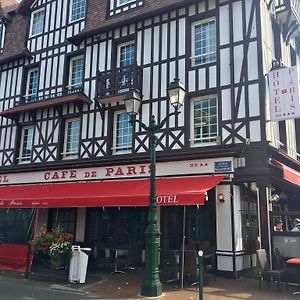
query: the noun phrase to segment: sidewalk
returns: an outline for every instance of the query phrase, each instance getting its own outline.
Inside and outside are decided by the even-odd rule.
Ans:
[[[299,299],[300,295],[295,297],[292,293],[297,290],[300,290],[300,287],[290,286],[287,290],[287,287],[282,286],[282,292],[280,293],[276,285],[272,284],[271,283],[269,288],[264,282],[261,292],[258,288],[258,279],[242,278],[236,280],[232,279],[228,279],[221,277],[217,277],[216,282],[211,278],[209,278],[209,286],[204,287],[204,300],[241,300],[245,299],[260,300],[278,300]],[[140,296],[140,288],[143,276],[142,273],[134,271],[126,274],[112,274],[108,275],[102,274],[102,280],[82,288],[85,291],[98,296],[102,299],[154,299]],[[171,300],[188,300],[199,299],[199,294],[194,287],[185,287],[183,291],[179,286],[171,284],[165,284],[163,287],[163,295],[156,299]]]
[[[28,281],[32,284],[43,281],[43,284],[48,285],[52,288],[69,291],[83,292],[96,297],[96,299],[117,300],[127,299],[130,300],[152,299],[171,300],[199,300],[199,293],[195,287],[185,286],[183,290],[174,284],[164,284],[162,296],[154,298],[148,298],[140,295],[140,289],[143,277],[142,271],[131,271],[125,274],[115,274],[100,272],[89,272],[87,279],[85,284],[71,284],[67,282],[66,273],[49,273],[45,274],[39,273],[30,273]],[[204,300],[285,300],[300,299],[300,295],[294,296],[292,292],[300,290],[300,286],[282,286],[282,292],[280,293],[276,285],[272,283],[269,286],[264,282],[262,286],[262,290],[258,290],[258,280],[256,279],[242,277],[236,280],[221,277],[217,277],[215,281],[209,277],[209,286],[204,286]],[[24,274],[1,271],[0,276],[5,276],[19,280],[27,281],[24,277]]]

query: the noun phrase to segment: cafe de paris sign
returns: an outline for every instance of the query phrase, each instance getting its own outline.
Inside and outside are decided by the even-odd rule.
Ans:
[[[299,86],[297,67],[293,66],[288,68],[279,68],[271,70],[269,74],[269,82],[270,104],[270,119],[273,121],[279,121],[283,120],[299,118],[300,116]]]

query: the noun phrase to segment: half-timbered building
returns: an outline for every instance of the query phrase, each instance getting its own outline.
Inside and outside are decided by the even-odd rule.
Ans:
[[[157,135],[157,199],[161,237],[161,248],[180,249],[182,243],[199,248],[204,243],[215,247],[217,272],[235,276],[255,264],[255,249],[262,247],[270,251],[273,242],[271,232],[273,210],[300,210],[297,197],[300,183],[300,120],[271,121],[269,110],[268,73],[275,66],[299,67],[299,43],[300,9],[298,1],[288,0],[89,0],[24,0],[19,3],[1,0],[0,52],[0,195],[1,219],[6,221],[8,212],[17,220],[19,210],[30,213],[32,208],[38,209],[37,228],[44,226],[51,228],[59,222],[69,232],[73,233],[75,242],[92,247],[96,258],[100,249],[116,243],[126,244],[143,240],[143,233],[147,219],[147,178],[149,174],[149,144],[147,132],[139,125],[130,125],[123,98],[130,89],[138,90],[143,100],[138,118],[148,125],[153,114],[159,122],[172,110],[168,100],[167,87],[173,79],[178,78],[183,82],[187,95],[179,117],[171,117]],[[277,204],[270,203],[275,192],[282,198]],[[7,242],[15,242],[6,236]]]

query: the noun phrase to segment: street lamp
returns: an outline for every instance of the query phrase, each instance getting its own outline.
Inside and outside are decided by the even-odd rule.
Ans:
[[[145,274],[141,289],[141,295],[149,297],[156,297],[162,295],[162,285],[159,278],[158,262],[158,258],[160,242],[160,232],[157,223],[156,196],[155,186],[156,176],[156,153],[155,149],[157,144],[156,132],[163,127],[168,119],[173,115],[178,116],[180,113],[179,109],[183,104],[185,96],[185,89],[181,81],[177,78],[168,86],[168,93],[170,102],[176,111],[170,113],[158,124],[156,123],[155,116],[152,115],[149,126],[140,121],[135,118],[139,111],[142,99],[141,98],[141,94],[136,90],[130,90],[126,95],[124,100],[127,112],[130,116],[130,124],[138,123],[149,135],[150,151],[150,189],[148,223],[145,232]]]

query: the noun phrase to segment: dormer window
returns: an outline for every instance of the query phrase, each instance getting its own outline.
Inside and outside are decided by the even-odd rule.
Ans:
[[[36,11],[32,12],[31,18],[30,31],[30,37],[35,36],[40,34],[43,33],[44,27],[44,20],[45,12],[44,8],[43,8]]]
[[[144,1],[145,0],[110,0],[109,15],[111,16],[134,9],[143,5]]]
[[[85,15],[85,9],[86,1],[84,0],[71,0],[71,16],[70,20],[71,22],[79,20],[84,19]]]
[[[1,21],[0,24],[0,50],[2,51],[4,46],[5,32],[5,26]]]
[[[132,2],[135,2],[135,0],[117,0],[117,6],[121,6]]]

